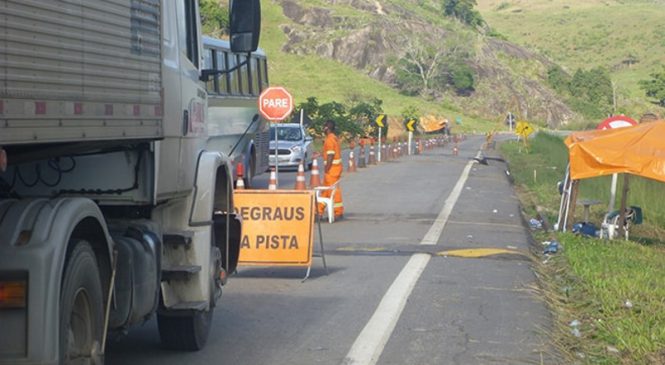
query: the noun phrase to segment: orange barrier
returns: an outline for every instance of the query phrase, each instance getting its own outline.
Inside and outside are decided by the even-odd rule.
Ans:
[[[310,177],[310,189],[313,189],[321,185],[321,183],[318,165],[318,158],[314,158],[312,162],[312,165]]]
[[[306,182],[304,170],[304,162],[301,162],[298,167],[298,170],[295,183],[294,190],[306,190]]]
[[[271,169],[270,176],[269,184],[268,186],[268,190],[277,190],[277,186],[276,173],[274,169]]]

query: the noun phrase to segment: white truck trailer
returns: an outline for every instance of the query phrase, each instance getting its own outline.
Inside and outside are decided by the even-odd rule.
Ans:
[[[170,348],[197,351],[206,343],[213,311],[229,272],[234,272],[238,257],[241,223],[234,213],[232,175],[227,155],[210,147],[207,130],[207,96],[204,82],[211,70],[203,70],[200,24],[197,0],[0,0],[0,364],[102,364],[107,334],[124,331],[156,315],[162,342]],[[257,48],[260,24],[259,0],[231,1],[231,50],[247,54]]]

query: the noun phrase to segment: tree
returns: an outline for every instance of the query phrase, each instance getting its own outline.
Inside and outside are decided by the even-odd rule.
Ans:
[[[454,87],[456,92],[461,95],[468,95],[474,90],[475,82],[473,74],[473,70],[467,64],[463,63],[458,63],[451,66],[450,71],[450,84]]]
[[[547,74],[547,80],[549,85],[555,90],[559,92],[563,92],[569,89],[571,78],[560,66],[556,65],[549,68]]]
[[[436,41],[432,39],[405,35],[402,40],[402,48],[406,50],[403,56],[396,62],[396,81],[402,92],[411,95],[428,95],[434,90],[443,90],[448,84],[456,87],[453,81],[454,65],[463,64],[469,58],[470,40],[464,38],[460,33],[455,33]]]
[[[611,80],[608,72],[604,68],[599,67],[586,71],[579,68],[573,76],[569,84],[569,92],[572,97],[571,102],[573,108],[590,117],[601,117],[610,113],[613,101],[613,89]]]
[[[665,107],[665,67],[663,67],[661,71],[650,74],[651,80],[643,80],[639,81],[639,85],[645,92],[647,97],[651,97],[656,99],[659,105]]]
[[[304,110],[311,122],[308,127],[309,133],[319,138],[323,138],[323,124],[328,120],[332,120],[335,122],[338,136],[342,138],[349,139],[365,134],[364,127],[372,120],[374,115],[382,112],[381,106],[382,100],[375,98],[368,102],[356,100],[351,101],[351,108],[336,101],[320,104],[316,97],[308,97],[306,102],[300,103],[295,109],[294,115],[300,115],[300,110]]]
[[[477,27],[481,26],[485,23],[479,12],[473,8],[477,5],[476,0],[443,0],[442,6],[445,15],[454,17],[466,24],[473,27]]]
[[[211,35],[224,34],[229,34],[229,13],[227,7],[222,7],[217,0],[200,0],[200,9],[202,28],[203,33]]]
[[[383,101],[377,98],[370,98],[368,101],[358,97],[355,97],[350,100],[351,105],[349,109],[349,119],[355,122],[357,129],[358,135],[367,136],[378,136],[378,127],[375,122],[375,120],[378,115],[383,113],[382,105]],[[382,131],[383,135],[387,135],[388,127],[387,120],[385,126]]]

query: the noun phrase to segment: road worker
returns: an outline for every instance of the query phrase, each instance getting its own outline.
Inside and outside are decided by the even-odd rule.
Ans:
[[[339,183],[343,170],[341,150],[339,140],[335,132],[335,122],[331,120],[327,120],[324,124],[325,141],[323,146],[324,168],[324,176],[323,185],[328,187],[338,182],[333,199],[334,205],[335,220],[343,218],[344,209],[343,205],[341,187]],[[318,207],[319,214],[323,214],[324,210],[324,206],[320,203]],[[330,197],[330,191],[323,191],[321,196]]]

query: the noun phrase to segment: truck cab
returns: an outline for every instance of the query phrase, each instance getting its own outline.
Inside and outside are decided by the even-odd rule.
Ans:
[[[205,345],[212,316],[223,286],[237,262],[241,224],[233,212],[233,185],[229,157],[207,146],[207,96],[202,76],[202,50],[198,1],[139,0],[64,2],[22,2],[0,0],[0,17],[6,20],[0,32],[0,50],[6,61],[0,65],[0,303],[0,364],[39,364],[102,363],[107,332],[123,332],[156,316],[163,344],[174,349],[197,350]],[[259,0],[231,2],[231,50],[247,54],[257,48],[260,23]]]

